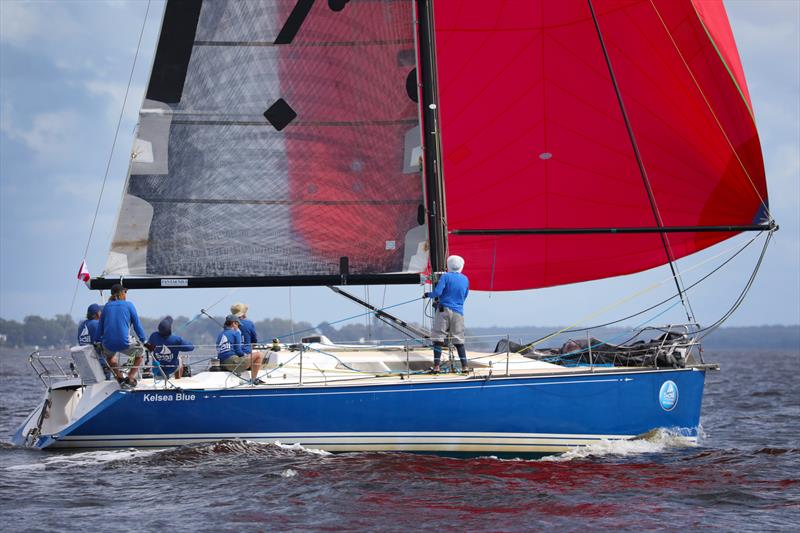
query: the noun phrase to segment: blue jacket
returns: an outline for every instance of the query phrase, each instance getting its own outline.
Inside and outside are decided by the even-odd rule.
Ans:
[[[191,342],[187,341],[176,335],[163,336],[156,331],[149,336],[148,342],[154,345],[153,354],[154,358],[159,361],[161,367],[164,373],[168,375],[176,371],[180,363],[179,356],[179,352],[183,351],[188,352],[194,350],[194,346]]]
[[[219,361],[223,361],[234,355],[243,356],[244,354],[242,347],[242,336],[240,331],[229,328],[225,328],[218,336],[216,342],[217,350],[217,354]]]
[[[469,283],[468,279],[464,274],[456,272],[447,272],[441,276],[436,286],[434,291],[430,293],[429,298],[439,298],[439,302],[442,306],[446,307],[463,316],[464,312],[463,306],[469,292]]]
[[[258,339],[254,323],[247,319],[242,319],[240,322],[240,331],[242,335],[243,347],[243,352],[249,355],[252,351],[252,343],[258,343]]]
[[[94,344],[100,340],[99,333],[99,319],[93,319],[91,320],[85,320],[80,323],[77,336],[78,344],[82,346]]]
[[[107,350],[116,352],[129,348],[131,340],[130,330],[131,324],[140,342],[145,343],[145,333],[135,308],[131,302],[124,300],[112,300],[105,305],[99,321],[99,334],[103,345]]]

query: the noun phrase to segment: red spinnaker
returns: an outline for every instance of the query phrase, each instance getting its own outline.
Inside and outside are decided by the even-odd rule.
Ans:
[[[587,0],[484,2],[441,0],[434,3],[443,160],[449,230],[478,229],[657,227]],[[690,0],[592,0],[663,226],[743,225],[763,222],[767,216],[767,194],[761,150],[741,65],[722,2]],[[519,236],[449,236],[449,252],[464,256],[473,288],[481,290],[517,290],[578,282],[637,272],[668,262],[659,234],[647,234]],[[731,237],[732,233],[669,233],[667,237],[674,258],[683,257]]]

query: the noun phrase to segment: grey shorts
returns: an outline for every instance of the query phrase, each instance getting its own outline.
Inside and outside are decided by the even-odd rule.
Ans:
[[[102,352],[106,359],[113,357],[117,353],[119,353],[133,358],[138,357],[144,357],[144,346],[136,342],[125,349],[116,352],[109,350],[104,346],[102,346]]]
[[[444,342],[449,334],[454,344],[462,344],[465,342],[464,331],[464,316],[446,307],[445,306],[443,311],[437,311],[435,316],[432,336],[434,341]]]
[[[225,370],[232,372],[237,372],[249,370],[251,365],[251,356],[248,354],[244,356],[240,356],[234,355],[229,357],[223,361],[220,362],[220,366]]]

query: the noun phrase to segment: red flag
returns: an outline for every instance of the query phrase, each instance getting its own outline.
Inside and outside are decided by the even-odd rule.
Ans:
[[[91,277],[89,272],[87,268],[86,262],[84,259],[81,264],[76,278],[88,284]]]

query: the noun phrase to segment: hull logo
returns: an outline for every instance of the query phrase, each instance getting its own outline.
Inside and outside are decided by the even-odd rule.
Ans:
[[[669,380],[663,383],[659,392],[659,402],[662,408],[666,411],[670,411],[674,409],[678,402],[678,387],[673,381]]]

